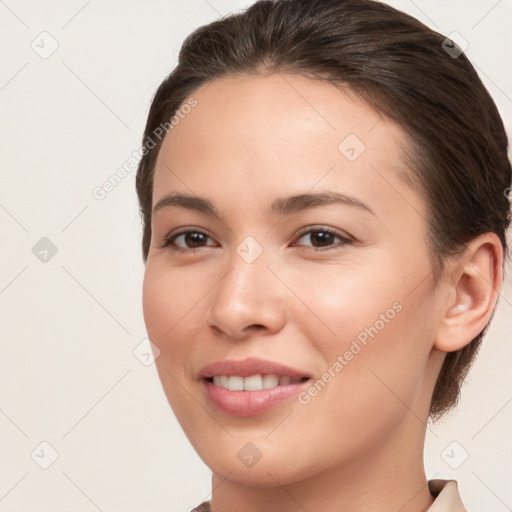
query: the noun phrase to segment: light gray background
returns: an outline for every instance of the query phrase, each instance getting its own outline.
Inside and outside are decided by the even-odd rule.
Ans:
[[[143,268],[140,249],[141,233],[135,191],[135,169],[101,201],[92,194],[138,150],[149,104],[156,87],[175,64],[182,40],[191,30],[233,10],[249,5],[249,1],[207,0],[168,1],[76,0],[68,1],[0,0],[0,318],[1,340],[0,373],[0,511],[112,511],[185,511],[210,496],[210,473],[192,449],[173,416],[162,391],[154,365],[144,366],[132,352],[146,336],[141,304]],[[458,411],[427,433],[426,468],[429,477],[457,479],[468,510],[503,512],[512,508],[511,459],[512,380],[510,376],[512,317],[512,286],[507,280],[494,322],[467,382]],[[445,34],[457,31],[470,43],[467,52],[494,98],[511,134],[512,118],[512,4],[510,0],[414,0],[389,2]],[[58,252],[43,263],[32,250],[43,236],[52,241]],[[54,449],[59,456],[46,470],[39,466],[51,463]],[[41,58],[58,42],[54,54]]]

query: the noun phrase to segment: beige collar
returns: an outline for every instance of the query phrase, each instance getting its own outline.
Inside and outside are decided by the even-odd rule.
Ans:
[[[462,502],[458,490],[457,482],[454,480],[433,479],[428,482],[429,491],[435,498],[434,502],[426,512],[467,512],[467,511]],[[193,512],[210,512],[210,502],[204,502],[196,508],[191,511]]]
[[[434,479],[427,482],[430,492],[436,499],[427,512],[467,512],[467,510],[463,504],[459,495],[457,482],[453,480]]]

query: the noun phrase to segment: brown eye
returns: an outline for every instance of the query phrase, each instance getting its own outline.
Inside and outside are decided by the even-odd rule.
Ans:
[[[298,244],[308,247],[321,249],[324,248],[332,248],[329,246],[335,245],[337,246],[347,244],[352,242],[351,239],[333,230],[326,228],[320,228],[316,229],[311,229],[301,234],[299,241],[303,239],[307,241],[305,244]]]
[[[187,230],[189,231],[184,231],[166,238],[162,247],[170,247],[183,250],[205,247],[209,245],[215,245],[206,243],[210,238],[208,235],[202,232],[194,230]]]
[[[310,232],[307,236],[309,236],[309,240],[312,244],[312,245],[316,247],[320,246],[322,247],[326,245],[331,245],[334,243],[336,236],[331,233],[324,231],[318,231],[314,232]]]

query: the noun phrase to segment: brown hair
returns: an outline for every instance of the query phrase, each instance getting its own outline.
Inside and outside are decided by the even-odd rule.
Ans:
[[[412,17],[385,4],[371,0],[260,0],[241,13],[231,14],[195,30],[183,43],[177,65],[157,90],[150,109],[143,140],[147,141],[159,126],[166,125],[187,98],[202,85],[219,77],[282,72],[293,73],[351,88],[380,113],[397,122],[406,134],[409,150],[405,155],[405,162],[410,170],[406,178],[411,185],[419,187],[428,203],[429,242],[435,284],[443,269],[443,257],[460,254],[468,241],[485,232],[497,233],[502,243],[506,261],[507,253],[506,231],[510,222],[510,204],[507,193],[511,184],[511,166],[507,156],[508,141],[498,109],[468,59],[449,40]],[[431,417],[438,418],[457,404],[461,386],[488,326],[465,348],[447,354],[434,389],[430,410]],[[161,140],[152,149],[145,152],[137,170],[136,185],[143,225],[142,251],[146,263],[150,244],[153,175]]]

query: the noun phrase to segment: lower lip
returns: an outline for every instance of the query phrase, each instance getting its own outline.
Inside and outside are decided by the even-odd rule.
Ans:
[[[204,379],[202,381],[206,395],[209,400],[218,411],[230,415],[246,417],[261,414],[276,407],[299,393],[301,389],[310,385],[310,381],[299,382],[294,384],[282,385],[272,388],[253,391],[234,391],[212,384],[214,383]]]

